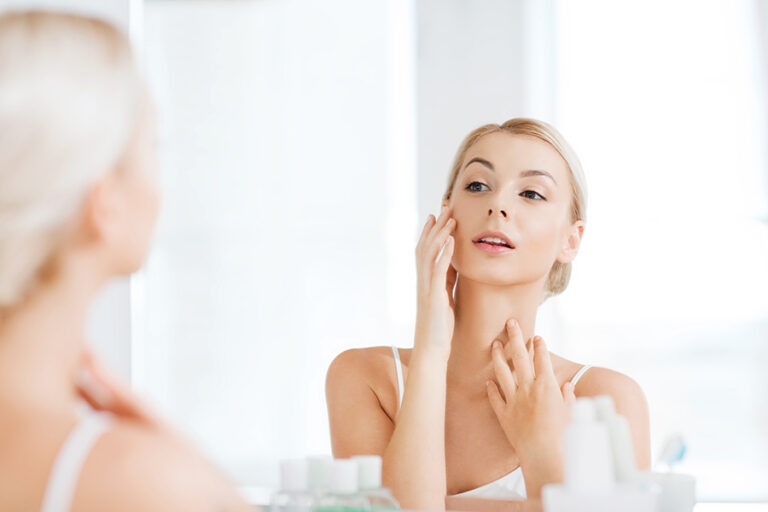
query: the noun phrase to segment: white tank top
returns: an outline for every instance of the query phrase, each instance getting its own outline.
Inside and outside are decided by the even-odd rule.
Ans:
[[[482,486],[454,495],[456,497],[471,497],[489,499],[514,500],[525,500],[526,496],[525,483],[521,467],[518,468],[496,480]],[[393,346],[392,348],[395,364],[399,397],[398,406],[398,411],[402,403],[404,388],[402,366],[398,348]],[[574,386],[591,366],[585,365],[571,378],[571,382]]]
[[[112,417],[109,413],[97,412],[89,409],[76,425],[62,445],[52,467],[45,492],[41,512],[69,512],[82,468],[96,441],[109,427],[112,421]]]

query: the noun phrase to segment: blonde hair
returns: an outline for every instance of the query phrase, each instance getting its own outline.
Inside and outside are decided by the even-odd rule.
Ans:
[[[37,285],[49,267],[62,237],[80,209],[90,186],[101,176],[116,169],[137,123],[139,108],[144,88],[133,59],[130,43],[120,31],[106,22],[77,15],[38,11],[10,12],[0,16],[0,184],[0,312],[17,304]]]
[[[451,198],[451,194],[467,152],[479,139],[488,134],[500,132],[517,135],[526,135],[535,137],[547,143],[556,150],[565,161],[571,174],[571,191],[570,222],[586,221],[587,192],[585,176],[580,162],[575,152],[562,135],[552,126],[539,120],[524,118],[517,118],[506,121],[502,124],[488,124],[480,127],[471,132],[462,142],[457,152],[449,177],[444,197],[445,201]],[[565,264],[555,261],[548,275],[545,287],[545,292],[542,302],[548,298],[560,294],[566,289],[569,282],[572,269],[572,263]]]

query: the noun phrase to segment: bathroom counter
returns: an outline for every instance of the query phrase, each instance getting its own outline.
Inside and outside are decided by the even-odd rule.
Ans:
[[[477,512],[543,512],[542,506],[540,501],[529,500],[525,502],[520,502],[471,498],[461,498],[451,497],[446,500],[446,509],[452,511]],[[768,512],[768,503],[698,503],[695,507],[694,512]]]

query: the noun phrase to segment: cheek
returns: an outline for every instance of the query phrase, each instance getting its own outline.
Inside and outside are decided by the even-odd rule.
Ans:
[[[126,262],[128,266],[134,269],[141,265],[148,251],[159,210],[160,199],[156,186],[153,181],[142,176],[137,176],[131,185],[129,206],[125,229],[126,234],[124,251],[131,261]]]

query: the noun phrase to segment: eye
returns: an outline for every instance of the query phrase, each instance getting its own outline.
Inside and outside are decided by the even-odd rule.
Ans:
[[[489,188],[485,184],[481,182],[473,181],[467,185],[466,190],[468,190],[472,192],[480,192],[485,190],[489,190]]]
[[[531,190],[527,190],[520,194],[527,198],[536,200],[536,197],[533,196],[538,196],[539,200],[545,200],[546,202],[546,198],[542,196],[537,192]]]

